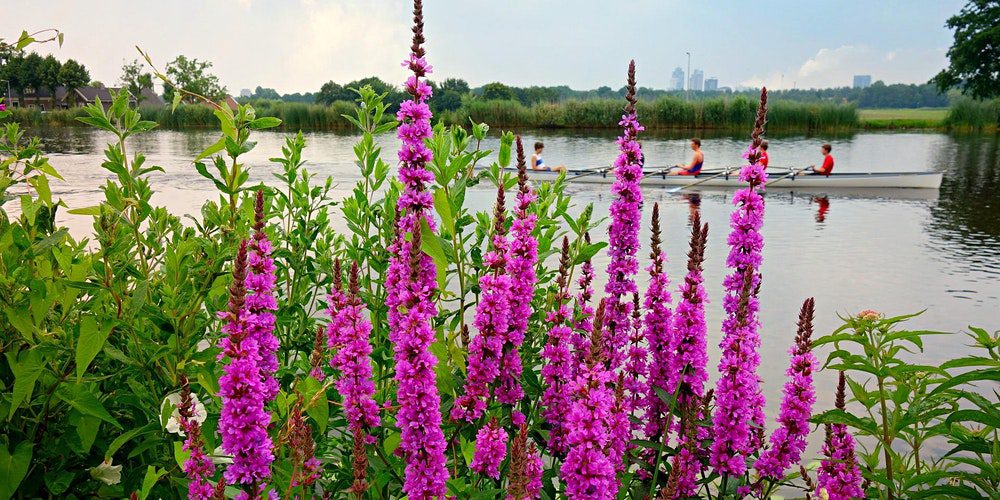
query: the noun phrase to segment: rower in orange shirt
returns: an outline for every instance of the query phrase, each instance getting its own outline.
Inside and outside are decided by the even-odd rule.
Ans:
[[[834,165],[834,159],[831,154],[832,146],[829,144],[822,144],[822,153],[824,157],[823,164],[818,168],[814,165],[811,167],[814,175],[824,175],[829,176],[832,172]]]
[[[759,147],[760,151],[760,155],[759,161],[763,166],[766,170],[768,166],[769,160],[769,156],[767,151],[768,149],[768,141],[762,141]]]

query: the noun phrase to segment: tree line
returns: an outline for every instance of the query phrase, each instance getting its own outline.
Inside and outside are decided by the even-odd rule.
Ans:
[[[438,82],[429,82],[435,92],[429,104],[434,112],[458,110],[467,99],[513,101],[528,106],[543,103],[558,103],[571,100],[580,101],[607,99],[621,99],[624,95],[625,88],[615,89],[605,86],[589,90],[575,90],[566,85],[521,87],[495,82],[472,88],[464,79],[449,78]],[[813,103],[852,104],[860,108],[912,108],[949,106],[951,98],[934,84],[888,84],[878,81],[869,87],[862,89],[846,87],[822,89],[796,89],[775,91],[770,94],[775,98],[794,102]],[[354,102],[357,95],[353,90],[368,85],[381,94],[387,94],[386,102],[396,105],[406,97],[402,89],[377,77],[372,76],[341,84],[333,81],[323,84],[317,92],[282,94],[273,89],[258,86],[249,98],[330,105],[336,102]],[[683,91],[658,89],[643,87],[635,90],[639,100],[654,101],[665,97],[688,98]],[[690,98],[697,101],[714,99],[725,96],[743,96],[751,99],[756,97],[756,90],[734,91],[692,91]]]
[[[15,51],[0,54],[0,80],[6,80],[9,89],[12,94],[23,95],[27,89],[42,90],[47,90],[54,95],[57,87],[64,87],[71,92],[90,83],[90,74],[84,65],[72,59],[62,62],[50,55],[44,57],[34,52],[27,54]],[[7,88],[3,88],[0,92],[6,94]]]

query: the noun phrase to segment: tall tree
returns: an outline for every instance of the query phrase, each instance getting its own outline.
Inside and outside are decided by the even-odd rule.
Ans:
[[[75,104],[76,99],[75,90],[86,85],[90,82],[90,74],[83,65],[72,59],[68,59],[60,68],[59,77],[60,84],[66,88],[67,94],[71,102]]]
[[[227,95],[227,88],[221,85],[218,77],[208,72],[212,66],[212,62],[190,59],[180,54],[176,59],[167,65],[166,74],[175,85],[182,89],[208,98],[214,101],[222,100]],[[176,89],[169,85],[164,85],[164,97],[169,103],[173,100]]]
[[[120,80],[122,87],[132,95],[136,101],[136,105],[141,105],[143,98],[143,89],[153,89],[152,73],[145,71],[145,66],[137,59],[127,62],[123,65]]]
[[[39,74],[39,80],[40,86],[49,90],[54,100],[56,89],[60,84],[59,73],[62,65],[54,56],[48,55],[43,59],[38,68]]]
[[[943,91],[957,86],[974,98],[985,98],[1000,97],[1000,0],[971,0],[959,13],[948,20],[946,26],[955,30],[953,44],[948,53],[950,63],[948,68],[942,71],[931,80]]]
[[[482,88],[482,98],[486,100],[517,100],[516,92],[510,87],[504,84],[496,82],[486,84]]]
[[[264,88],[261,86],[257,86],[253,93],[252,97],[256,99],[267,99],[278,100],[282,99],[281,95],[273,88]]]
[[[23,94],[28,88],[35,92],[41,87],[41,80],[39,76],[39,70],[42,64],[43,60],[41,56],[34,52],[25,56],[19,67],[18,80],[20,87],[18,90]]]

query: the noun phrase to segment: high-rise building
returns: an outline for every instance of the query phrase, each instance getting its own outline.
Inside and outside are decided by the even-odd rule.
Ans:
[[[706,92],[711,91],[719,91],[718,83],[718,79],[714,77],[710,77],[704,81],[704,89]]]
[[[869,87],[871,84],[871,75],[854,75],[853,80],[853,88],[861,88],[861,89]]]
[[[251,90],[252,89],[241,89],[240,93],[240,97],[243,98],[247,98],[252,96],[253,94]]]
[[[684,90],[685,86],[685,74],[684,70],[680,67],[676,67],[672,73],[671,82],[671,88],[675,90]]]
[[[689,89],[696,91],[700,91],[704,90],[704,75],[703,71],[699,69],[692,70]]]

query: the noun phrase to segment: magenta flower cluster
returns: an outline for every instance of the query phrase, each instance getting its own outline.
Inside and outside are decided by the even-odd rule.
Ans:
[[[423,142],[431,135],[430,110],[426,102],[431,95],[431,88],[422,78],[432,70],[424,58],[422,3],[418,0],[414,4],[414,37],[409,58],[402,63],[414,73],[406,80],[405,89],[412,99],[403,102],[397,114],[400,124],[396,135],[403,142],[399,152],[399,180],[404,188],[397,202],[396,240],[389,248],[391,257],[386,282],[390,341],[394,345],[395,379],[398,385],[397,398],[400,407],[396,415],[396,424],[401,433],[400,449],[406,464],[403,491],[413,500],[441,497],[445,495],[448,475],[446,464],[446,443],[441,427],[440,396],[435,383],[436,357],[428,350],[436,337],[430,321],[437,314],[434,298],[436,291],[436,269],[431,257],[421,251],[422,226],[434,232],[435,224],[430,212],[432,198],[425,186],[433,181],[433,174],[425,168],[425,163],[432,160],[433,155]]]
[[[491,478],[495,480],[499,479],[499,466],[506,456],[508,436],[507,432],[494,420],[479,430],[476,437],[474,456],[470,466],[472,470]]]
[[[538,260],[538,243],[533,233],[535,228],[537,216],[531,212],[530,208],[536,197],[527,182],[522,141],[519,135],[516,139],[519,174],[519,190],[514,211],[514,219],[510,229],[511,237],[507,267],[507,273],[511,280],[511,297],[517,297],[510,304],[511,319],[505,342],[501,366],[499,386],[496,393],[499,402],[513,405],[525,396],[520,383],[523,368],[519,350],[524,340],[532,310],[531,303],[537,279],[535,267]]]
[[[605,367],[601,359],[583,366],[570,387],[575,396],[569,411],[565,416],[569,451],[560,470],[561,477],[565,484],[565,493],[571,499],[613,499],[617,495],[618,483],[616,476],[616,466],[609,457],[608,448],[612,441],[611,430],[612,415],[615,405],[615,396],[609,387],[612,375]]]
[[[206,500],[212,497],[215,491],[215,487],[210,480],[215,473],[215,466],[205,451],[200,425],[194,417],[195,406],[187,379],[184,375],[181,375],[181,399],[178,409],[180,426],[186,437],[182,449],[190,453],[188,458],[183,465],[183,470],[190,480],[188,487],[188,498],[198,500]]]
[[[762,453],[755,466],[760,476],[776,480],[781,480],[789,466],[798,462],[802,452],[806,448],[809,431],[809,420],[812,415],[812,407],[816,399],[813,384],[813,373],[817,366],[817,361],[811,350],[811,339],[814,302],[811,298],[804,302],[800,316],[798,333],[795,344],[790,350],[791,358],[789,367],[786,371],[787,380],[783,389],[784,394],[778,419],[779,426],[770,435],[770,447]]]
[[[643,319],[645,341],[651,356],[648,369],[647,390],[645,396],[645,421],[644,432],[647,437],[653,438],[665,431],[666,418],[669,408],[656,389],[668,394],[673,392],[675,386],[670,384],[672,352],[671,346],[672,330],[671,296],[669,292],[669,278],[664,269],[666,258],[660,247],[659,205],[654,203],[652,218],[652,262],[648,268],[650,278],[644,301],[645,315]]]
[[[491,250],[482,258],[488,271],[479,279],[480,291],[474,322],[479,334],[471,341],[467,363],[467,375],[464,394],[457,399],[451,411],[451,419],[472,422],[481,417],[487,408],[491,387],[500,376],[500,366],[507,332],[510,328],[512,280],[507,274],[507,239],[504,230],[504,194],[502,186],[498,191]]]
[[[264,231],[265,220],[264,213],[264,194],[262,190],[256,192],[255,209],[255,230],[250,242],[248,255],[249,263],[246,279],[247,296],[245,305],[247,312],[245,320],[248,336],[252,337],[256,342],[259,353],[259,365],[263,379],[265,402],[273,400],[279,389],[277,380],[273,377],[278,368],[277,351],[281,345],[274,333],[275,327],[275,311],[278,305],[273,291],[276,280],[274,260],[271,256],[272,246]]]
[[[725,289],[724,306],[727,315],[723,322],[722,356],[718,368],[721,375],[716,387],[716,409],[713,419],[716,435],[709,461],[717,473],[725,475],[741,475],[746,469],[746,457],[754,453],[761,445],[764,421],[763,409],[765,404],[757,372],[760,361],[758,350],[760,344],[757,291],[760,281],[761,252],[763,248],[763,238],[760,232],[763,223],[764,201],[758,188],[766,183],[766,171],[758,159],[758,150],[766,109],[766,93],[762,92],[762,100],[755,129],[754,141],[743,156],[749,161],[741,170],[740,179],[750,185],[734,194],[733,202],[738,208],[733,212],[730,223],[732,229],[728,238],[730,249],[726,264],[733,270],[724,280]]]
[[[563,237],[559,274],[557,281],[558,290],[555,299],[555,310],[549,312],[546,319],[550,327],[541,355],[544,363],[541,369],[541,374],[545,387],[542,397],[542,416],[550,427],[548,446],[552,453],[561,455],[567,452],[568,446],[566,439],[565,413],[572,403],[570,387],[577,371],[578,362],[572,350],[573,346],[571,337],[575,335],[568,325],[570,312],[566,301],[568,297],[567,284],[567,277],[569,266],[569,240]]]
[[[608,299],[606,323],[608,332],[605,338],[609,366],[614,370],[622,365],[629,333],[631,308],[628,298],[638,291],[634,279],[639,267],[637,256],[639,245],[638,233],[641,223],[642,194],[640,183],[643,174],[641,165],[642,151],[636,136],[645,128],[638,122],[635,107],[635,64],[632,60],[629,65],[626,97],[628,104],[619,124],[623,127],[623,134],[617,140],[620,152],[614,163],[615,181],[611,188],[614,199],[610,205],[611,224],[609,228],[609,242],[608,253],[610,260],[607,269],[608,280],[605,289]]]
[[[366,432],[380,425],[379,408],[374,400],[375,388],[371,358],[372,349],[371,338],[372,326],[367,316],[365,307],[358,294],[358,267],[355,261],[350,272],[350,294],[342,299],[341,309],[329,311],[337,320],[330,323],[329,342],[336,349],[329,364],[341,374],[335,385],[343,400],[343,407],[351,432]],[[338,290],[330,295],[333,300],[344,294]]]
[[[823,458],[817,473],[817,486],[816,495],[822,499],[824,492],[829,500],[847,500],[865,497],[862,488],[862,477],[855,452],[855,443],[845,424],[828,424],[826,428],[827,436],[822,449]],[[844,373],[840,371],[836,402],[836,408],[845,409],[845,393],[846,379]]]
[[[227,483],[262,484],[262,480],[270,476],[270,465],[274,459],[271,440],[266,430],[271,418],[264,408],[267,397],[267,388],[264,382],[264,374],[260,367],[261,352],[256,337],[249,334],[251,329],[248,324],[249,313],[246,308],[246,289],[248,245],[245,239],[240,245],[233,271],[234,280],[230,290],[229,310],[219,315],[227,321],[222,330],[228,335],[220,341],[221,350],[220,359],[226,360],[219,382],[222,407],[218,428],[222,441],[222,449],[234,458],[223,474]]]

